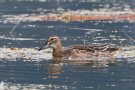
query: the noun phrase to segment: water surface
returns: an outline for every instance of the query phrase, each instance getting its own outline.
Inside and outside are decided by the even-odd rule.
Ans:
[[[18,0],[14,1],[14,0],[9,1],[5,0],[1,0],[0,3],[0,42],[1,52],[0,54],[2,58],[0,62],[0,88],[4,90],[121,90],[119,89],[126,90],[135,90],[135,71],[134,73],[135,67],[134,59],[125,58],[127,59],[122,58],[118,59],[117,63],[109,65],[101,66],[93,66],[88,64],[82,65],[74,65],[70,64],[62,63],[58,65],[53,64],[51,58],[47,55],[37,51],[41,44],[45,42],[46,38],[51,35],[57,35],[61,38],[64,47],[75,44],[80,44],[103,43],[107,43],[117,45],[122,45],[125,47],[134,46],[134,40],[130,40],[135,38],[134,34],[135,32],[134,30],[135,28],[134,22],[128,21],[91,21],[77,22],[79,21],[71,22],[67,22],[69,23],[58,21],[32,21],[34,20],[24,21],[14,20],[8,21],[8,18],[16,16],[24,15],[29,16],[34,14],[39,15],[50,13],[60,13],[71,10],[74,11],[79,10],[83,10],[105,9],[110,10],[123,11],[130,10],[135,8],[134,3],[135,5],[135,0],[126,1],[128,0],[107,0],[103,1],[99,0],[92,0],[90,1],[86,0],[82,0],[76,1],[78,0],[62,2],[55,1],[33,0],[26,1],[24,0]],[[30,56],[30,52],[32,53],[36,53],[36,55],[27,60],[23,59],[14,58],[10,58],[10,56],[8,56],[9,48],[25,48],[27,52],[23,53]],[[113,32],[114,29],[117,32]],[[42,54],[39,58],[38,56]]]

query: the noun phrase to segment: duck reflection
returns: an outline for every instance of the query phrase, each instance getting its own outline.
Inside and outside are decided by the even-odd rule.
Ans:
[[[48,70],[48,74],[50,75],[49,78],[59,78],[59,76],[62,72],[62,67],[60,63],[61,63],[62,58],[60,57],[53,57],[53,59],[52,64],[49,65]]]
[[[57,57],[53,56],[53,60],[52,63],[55,64],[60,64],[62,61],[62,57]]]

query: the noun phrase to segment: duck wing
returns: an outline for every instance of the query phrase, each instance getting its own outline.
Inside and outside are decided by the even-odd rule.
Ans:
[[[108,55],[110,53],[114,52],[118,50],[119,49],[111,46],[112,45],[106,44],[94,44],[92,45],[74,45],[64,48],[64,50],[63,54],[65,57],[66,58],[70,58],[68,57],[75,58],[81,57],[79,58],[86,57],[93,57],[94,54],[95,56],[99,54],[96,52],[103,52],[102,55]]]
[[[110,46],[112,45],[106,44],[94,44],[90,45],[73,45],[68,47],[67,51],[70,51],[75,49],[76,50],[85,50],[89,52],[102,51],[103,52],[104,51],[108,51],[112,52],[118,50],[118,48],[114,47]]]
[[[73,45],[68,47],[73,50],[83,50],[91,52],[95,52],[95,51],[91,45]]]

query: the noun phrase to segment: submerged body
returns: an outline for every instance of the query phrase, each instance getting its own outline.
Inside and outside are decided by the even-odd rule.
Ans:
[[[51,36],[53,37],[49,37],[45,43],[39,50],[39,51],[44,49],[47,48],[52,48],[53,50],[52,57],[53,55],[53,61],[56,62],[61,62],[62,59],[74,60],[78,60],[87,59],[94,57],[113,57],[113,55],[115,52],[116,51],[119,49],[111,46],[112,45],[106,44],[101,44],[85,45],[74,45],[64,48],[62,46],[60,38],[57,36]]]

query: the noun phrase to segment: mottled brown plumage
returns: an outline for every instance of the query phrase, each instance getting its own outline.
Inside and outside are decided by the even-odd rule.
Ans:
[[[118,48],[111,47],[109,44],[100,44],[84,45],[74,45],[64,48],[62,46],[60,38],[57,36],[52,36],[50,37],[49,37],[45,43],[39,50],[39,51],[45,48],[49,48],[48,47],[53,49],[53,58],[56,62],[57,61],[63,58],[70,59],[76,59],[80,58],[82,59],[86,58],[90,58],[94,56],[94,57],[103,56],[108,56],[108,57],[113,55],[114,52],[118,50]]]

